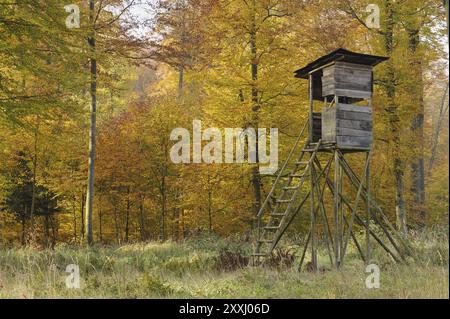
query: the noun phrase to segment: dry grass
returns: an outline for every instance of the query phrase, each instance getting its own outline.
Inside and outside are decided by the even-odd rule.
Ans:
[[[431,237],[418,239],[415,245],[422,259],[409,265],[397,265],[377,256],[381,270],[381,288],[368,290],[365,286],[365,266],[357,259],[355,254],[350,253],[345,268],[339,271],[332,270],[319,273],[297,272],[298,265],[290,260],[290,256],[283,256],[290,261],[280,267],[250,267],[245,256],[251,248],[217,239],[200,239],[184,243],[154,243],[129,245],[118,248],[112,247],[98,247],[90,249],[82,249],[61,245],[54,250],[39,251],[31,249],[0,249],[0,298],[449,298],[448,241],[444,238]],[[65,283],[66,274],[65,269],[68,264],[79,264],[81,275],[81,289],[75,290],[67,289]],[[324,264],[327,257],[323,254],[320,261]]]

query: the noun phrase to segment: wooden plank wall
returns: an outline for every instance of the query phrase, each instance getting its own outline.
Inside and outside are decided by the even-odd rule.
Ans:
[[[336,142],[336,110],[335,106],[330,108],[323,108],[322,115],[322,140],[325,142]]]
[[[313,136],[312,138],[313,142],[318,142],[321,138],[322,140],[322,121],[321,117],[322,113],[318,112],[314,112],[313,115]]]
[[[339,103],[336,107],[328,108],[330,109],[324,108],[322,115],[322,139],[326,142],[337,142],[337,147],[344,148],[362,148],[366,149],[370,148],[373,140],[372,131],[372,111],[370,107],[366,106],[359,106]]]
[[[372,67],[370,66],[356,64],[336,61],[336,63],[324,69],[323,68],[322,85],[322,92],[323,96],[330,96],[335,95],[353,98],[361,98],[365,99],[371,97],[373,89],[372,78]]]

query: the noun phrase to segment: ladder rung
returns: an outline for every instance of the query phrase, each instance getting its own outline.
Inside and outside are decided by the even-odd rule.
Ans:
[[[301,178],[305,176],[305,174],[291,174],[288,176],[295,178]]]
[[[308,148],[307,148],[302,151],[307,152],[312,152],[316,151],[316,149]]]
[[[271,243],[274,241],[270,240],[258,240],[258,242],[263,243]]]
[[[310,162],[306,162],[300,161],[302,162],[296,162],[297,165],[308,165],[309,163]]]
[[[276,230],[280,227],[276,226],[267,226],[265,227],[264,228],[264,229],[269,230]]]
[[[282,188],[284,189],[282,190],[295,190],[299,188],[299,186],[287,186]]]
[[[270,216],[274,216],[277,217],[281,216],[285,216],[285,214],[283,213],[271,213]]]

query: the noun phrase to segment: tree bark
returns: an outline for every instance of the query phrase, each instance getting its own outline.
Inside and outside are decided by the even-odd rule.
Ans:
[[[45,247],[48,248],[49,246],[49,236],[50,238],[49,231],[49,220],[48,209],[44,218],[45,237]]]
[[[130,209],[131,205],[130,196],[130,188],[128,185],[127,190],[126,214],[125,223],[125,236],[124,241],[126,244],[129,240],[129,227]]]
[[[251,87],[253,119],[252,120],[253,127],[256,132],[255,142],[256,154],[256,163],[252,170],[252,182],[254,190],[254,212],[255,216],[258,214],[261,206],[261,177],[259,171],[259,138],[258,134],[259,122],[259,117],[260,107],[258,97],[258,90],[256,82],[258,78],[258,68],[257,45],[256,15],[256,0],[252,0],[251,15],[250,41],[251,57],[251,73],[252,83]]]
[[[24,208],[25,214],[21,219],[22,231],[21,241],[21,245],[24,246],[26,245],[26,218],[25,220],[26,212],[26,207]]]
[[[118,219],[117,212],[117,205],[115,196],[113,194],[113,210],[114,220],[115,230],[116,244],[118,245],[120,244],[119,231]]]
[[[77,242],[77,219],[76,214],[77,216],[76,205],[76,198],[74,198],[73,201],[72,207],[73,211],[73,215],[74,235],[74,242]]]
[[[55,216],[53,215],[51,216],[50,217],[50,223],[52,230],[52,243],[51,248],[53,249],[55,246],[57,241],[58,227],[58,223],[59,222],[55,221]]]
[[[179,68],[179,73],[178,90],[178,96],[180,99],[183,95],[184,83],[184,67],[182,64]]]
[[[94,26],[95,22],[95,5],[94,0],[89,0],[90,13],[89,18],[92,29],[92,33],[88,39],[88,43],[90,47],[90,65],[91,81],[90,86],[91,104],[90,117],[89,162],[88,183],[86,197],[85,234],[86,238],[86,242],[89,246],[93,245],[93,239],[92,218],[93,212],[94,190],[95,161],[96,153],[96,130],[97,86],[97,62],[95,56],[96,51],[95,28]]]
[[[421,56],[417,51],[420,44],[420,31],[417,29],[408,29],[409,46],[410,56],[410,68],[412,75],[415,80],[411,88],[410,100],[412,99],[414,115],[411,125],[411,129],[414,137],[412,148],[414,151],[413,159],[411,165],[411,179],[412,181],[411,190],[414,200],[414,205],[413,210],[419,225],[425,225],[426,212],[424,208],[425,200],[425,180],[424,157],[424,101],[423,94],[422,65]]]
[[[103,211],[102,210],[102,197],[100,193],[99,204],[99,208],[98,206],[99,214],[99,242],[102,243],[103,241],[102,224]]]
[[[209,183],[208,194],[208,212],[209,230],[209,234],[211,235],[213,231],[212,220],[212,191],[211,187],[212,187]]]
[[[83,241],[85,237],[85,226],[84,222],[85,218],[84,219],[85,213],[85,196],[83,192],[81,195],[81,241]]]
[[[160,228],[161,236],[161,240],[164,241],[166,240],[166,209],[167,211],[166,204],[166,193],[165,180],[165,176],[163,176],[161,182],[160,192],[161,194],[161,223]]]
[[[393,150],[393,167],[395,182],[395,201],[397,225],[398,230],[405,234],[407,233],[406,210],[404,196],[404,165],[400,156],[400,149],[401,145],[400,136],[400,121],[398,113],[398,107],[395,100],[396,90],[396,86],[395,82],[396,78],[396,73],[392,59],[392,55],[394,48],[394,28],[395,24],[394,17],[394,13],[392,8],[392,4],[390,0],[385,0],[386,24],[386,30],[384,34],[384,38],[385,50],[387,54],[391,59],[387,61],[386,90],[389,105],[385,109],[388,115],[389,125],[392,136],[391,146]]]
[[[448,105],[447,103],[447,108],[445,108],[445,102],[447,97],[448,89],[448,84],[447,82],[445,89],[444,95],[443,95],[439,111],[439,113],[433,138],[432,143],[432,148],[431,155],[428,168],[428,176],[430,176],[432,171],[434,162],[436,157],[438,142],[439,144],[439,136],[442,125],[446,114],[448,109]]]
[[[167,205],[167,195],[166,182],[166,178],[168,174],[168,145],[164,141],[162,146],[164,150],[164,160],[162,168],[162,174],[160,183],[159,187],[161,199],[161,210],[160,233],[160,239],[165,242],[166,238],[166,227]]]
[[[145,229],[144,210],[144,202],[145,196],[143,195],[141,195],[139,210],[139,215],[140,229],[141,241],[145,242],[147,239],[146,231]]]
[[[34,133],[34,151],[32,163],[33,164],[32,175],[32,194],[30,211],[31,231],[31,235],[33,242],[35,239],[35,231],[34,214],[35,210],[36,192],[36,184],[37,166],[38,156],[37,158],[38,140],[39,125],[39,121],[37,118],[37,121]]]

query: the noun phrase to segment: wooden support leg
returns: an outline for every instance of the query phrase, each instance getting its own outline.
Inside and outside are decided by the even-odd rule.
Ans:
[[[336,150],[334,153],[335,163],[334,186],[335,191],[333,195],[334,203],[334,207],[335,237],[334,241],[335,249],[335,266],[337,269],[340,265],[340,253],[339,255],[340,247],[340,238],[339,231],[340,227],[339,218],[339,196],[338,192],[339,188],[339,156]]]
[[[345,241],[343,245],[343,249],[341,255],[341,261],[342,263],[345,256],[345,255],[351,231],[352,231],[353,224],[357,213],[359,201],[360,199],[363,186],[363,185],[362,181],[358,187],[358,189],[355,201],[352,208],[350,209],[352,214],[350,222],[347,227],[347,235],[345,239]],[[366,172],[368,167],[370,163],[369,161],[369,157],[367,157],[366,160],[364,167],[364,177],[366,176]],[[343,157],[342,156],[341,161],[341,163],[345,161]],[[341,202],[343,202],[343,197],[341,197]],[[366,260],[366,257],[362,259]],[[347,174],[345,170],[343,171]]]
[[[328,254],[330,259],[330,264],[332,268],[334,264],[333,257],[334,259],[333,252],[333,247],[334,249],[332,235],[329,224],[323,199],[325,189],[326,185],[326,181],[325,181],[321,189],[319,186],[320,183],[316,183],[316,190],[319,195],[318,196],[319,200],[318,201],[319,209],[320,209],[324,225],[324,231],[326,242],[326,246]],[[325,175],[326,179],[329,176],[330,166],[328,166],[328,170],[326,176]]]
[[[342,198],[341,196],[338,196],[339,209],[340,231],[339,229],[340,241],[340,254],[339,266],[342,267],[343,265],[345,252],[344,241],[344,232],[345,228],[344,217],[344,210]],[[343,170],[342,165],[339,165],[339,183],[338,194],[344,194],[343,179]],[[338,150],[337,153],[340,155]]]
[[[319,182],[322,175],[325,174],[325,180],[328,178],[330,171],[332,161],[332,157],[323,170],[322,169],[320,173],[317,177],[317,172],[314,170],[313,172],[315,189],[318,194],[317,199],[318,199],[318,203],[316,207],[315,206],[313,212],[314,216],[312,220],[317,221],[317,216],[319,209],[325,215],[325,211],[323,207],[323,197],[326,185],[326,181],[322,187],[320,191],[319,186]],[[299,268],[299,272],[301,270],[308,246],[311,241],[312,237],[312,227],[308,234],[305,246],[302,253]],[[333,260],[331,255],[331,251],[329,248],[329,244],[327,240],[327,246],[331,264],[333,264]],[[316,257],[315,258],[317,264],[317,247],[316,245],[315,253]],[[328,227],[329,235],[331,238],[331,233]],[[315,191],[312,188],[310,192]],[[326,221],[326,214],[325,219]]]
[[[365,211],[366,209],[366,234],[365,232],[366,238],[366,264],[370,263],[371,257],[371,250],[370,235],[369,231],[370,227],[370,222],[371,216],[370,209],[370,156],[371,152],[369,151],[366,155],[366,162],[368,162],[369,163],[366,167],[365,177],[365,185],[367,193],[366,203]]]
[[[368,200],[369,200],[370,204],[371,211],[371,215],[373,219],[382,229],[388,239],[391,243],[394,248],[398,253],[400,257],[404,260],[404,256],[398,245],[386,227],[387,226],[395,235],[395,230],[389,222],[383,212],[369,196],[367,196],[367,192],[364,187],[362,190],[362,196]],[[361,182],[345,160],[343,159],[342,164],[346,172],[350,179],[351,184],[357,189]],[[384,223],[375,215],[377,210],[383,219],[384,219],[385,223]],[[376,211],[372,213],[372,206]]]
[[[382,241],[370,228],[369,232],[373,239],[375,239],[380,245],[396,262],[400,261],[398,258]],[[327,177],[326,179],[327,185],[334,197],[336,193],[333,182]],[[337,196],[341,196],[344,203],[347,207],[347,208],[351,209],[351,205],[349,201],[341,194]],[[359,225],[363,225],[365,224],[363,220],[357,215],[355,217]],[[378,224],[382,227],[383,227],[383,225],[380,221],[376,219],[376,215],[372,212],[371,211],[371,215]],[[315,161],[317,162],[316,163],[319,168],[321,167],[320,162]],[[372,205],[377,208],[376,204],[374,204],[371,200],[371,207]],[[397,252],[398,252],[397,248],[393,245]],[[402,255],[399,256],[403,259]],[[335,247],[337,246],[335,242]],[[364,191],[362,194],[364,195]],[[353,237],[353,233],[352,231],[352,235]]]
[[[310,242],[311,236],[311,229],[308,234],[306,242],[302,253],[300,262],[299,267],[299,271],[301,271],[304,260],[308,246]]]
[[[316,231],[315,208],[315,186],[314,175],[315,177],[314,170],[314,163],[311,163],[310,170],[310,181],[311,185],[310,200],[311,207],[310,207],[311,229],[311,262],[312,268],[315,272],[317,269],[317,258],[316,235]]]

